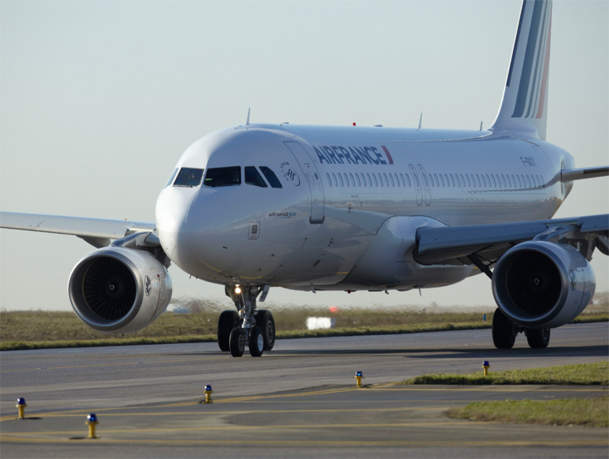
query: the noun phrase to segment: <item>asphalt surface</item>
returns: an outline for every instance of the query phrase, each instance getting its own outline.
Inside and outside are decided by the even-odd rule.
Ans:
[[[560,386],[406,386],[394,384],[405,378],[435,371],[458,373],[482,372],[482,360],[490,361],[491,371],[590,362],[607,361],[609,353],[607,323],[571,325],[554,330],[548,350],[530,350],[521,335],[512,351],[493,349],[489,330],[355,337],[279,340],[274,350],[256,359],[247,355],[237,360],[218,350],[215,343],[137,346],[2,352],[0,360],[0,454],[3,459],[15,457],[313,457],[609,457],[609,429],[568,426],[536,426],[454,420],[445,415],[446,410],[476,401],[515,399],[549,399],[605,395],[608,387]],[[94,412],[98,415],[97,439],[87,439],[86,414]],[[26,420],[16,420],[18,396],[27,399]],[[213,404],[201,404],[207,383],[213,386]],[[353,376],[356,370],[364,371],[363,388],[357,390]]]

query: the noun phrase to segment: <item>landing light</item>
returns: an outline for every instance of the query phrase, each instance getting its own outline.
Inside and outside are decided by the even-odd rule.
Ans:
[[[243,292],[242,291],[239,285],[236,285],[234,291],[234,293],[237,295],[239,295]]]

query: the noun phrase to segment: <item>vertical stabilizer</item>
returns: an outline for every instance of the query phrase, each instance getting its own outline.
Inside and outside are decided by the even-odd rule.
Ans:
[[[524,0],[522,8],[501,105],[496,119],[490,129],[496,132],[512,132],[530,137],[546,140],[546,124],[548,81],[550,49],[552,0]]]

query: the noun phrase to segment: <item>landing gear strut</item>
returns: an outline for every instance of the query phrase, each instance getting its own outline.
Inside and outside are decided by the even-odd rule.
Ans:
[[[230,351],[233,357],[241,357],[244,353],[247,346],[252,357],[260,357],[264,351],[269,351],[274,347],[275,339],[275,324],[272,314],[266,310],[256,310],[256,299],[261,293],[269,290],[262,287],[250,287],[234,285],[226,287],[226,294],[234,301],[237,311],[223,311],[219,318],[217,333],[219,347],[223,351]]]
[[[511,349],[514,345],[516,337],[519,333],[524,332],[527,338],[527,342],[531,348],[538,349],[546,348],[550,340],[550,329],[532,329],[523,327],[510,321],[508,317],[498,308],[494,313],[492,325],[492,336],[494,345],[498,349]]]

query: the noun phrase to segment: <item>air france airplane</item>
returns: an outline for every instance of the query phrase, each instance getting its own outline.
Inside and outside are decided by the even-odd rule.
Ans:
[[[223,285],[235,308],[221,313],[217,332],[219,348],[239,358],[247,347],[254,357],[274,347],[275,325],[271,312],[257,307],[272,286],[307,291],[341,290],[402,291],[450,285],[482,272],[490,278],[498,308],[493,317],[492,336],[496,348],[512,348],[518,333],[523,331],[531,348],[547,348],[551,329],[573,320],[590,302],[595,290],[595,277],[589,262],[596,248],[609,255],[609,214],[555,220],[551,219],[571,191],[574,181],[609,175],[608,166],[576,169],[571,154],[545,141],[552,1],[524,0],[500,108],[493,126],[485,131],[466,131],[347,126],[341,127],[248,123],[203,136],[184,152],[156,203],[156,224],[2,212],[0,227],[75,235],[98,248],[78,262],[69,277],[69,297],[76,313],[90,328],[109,333],[130,333],[148,326],[167,309],[173,289],[167,269],[172,263],[198,279]]]

